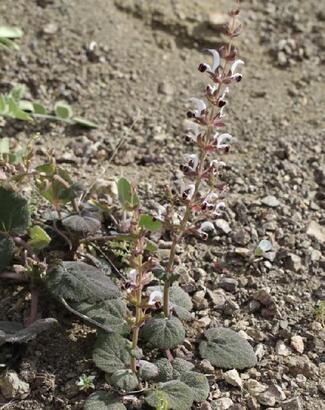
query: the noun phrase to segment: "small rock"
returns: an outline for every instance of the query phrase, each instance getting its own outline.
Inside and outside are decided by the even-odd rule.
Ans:
[[[308,224],[307,228],[307,232],[306,230],[307,235],[312,237],[314,238],[321,243],[324,243],[325,241],[325,227],[321,225],[314,221],[312,221]]]
[[[302,267],[301,259],[299,256],[292,253],[289,253],[285,261],[285,267],[290,270],[296,272],[300,271]]]
[[[58,29],[58,25],[54,23],[50,23],[46,24],[43,28],[43,32],[48,35],[52,35],[56,33]]]
[[[174,94],[174,90],[173,86],[169,83],[164,81],[164,82],[159,83],[158,88],[158,92],[161,94],[168,96],[172,96]]]
[[[205,401],[201,403],[201,405],[200,409],[203,410],[212,410],[212,408],[209,402],[207,401]]]
[[[16,372],[12,370],[8,370],[0,379],[0,390],[2,394],[5,398],[9,400],[16,399],[25,399],[30,393],[30,388],[29,384],[21,380]]]
[[[325,379],[321,379],[318,385],[318,390],[325,395]]]
[[[288,348],[282,340],[278,340],[276,344],[275,349],[276,353],[281,356],[289,356],[291,353],[290,349]]]
[[[258,402],[264,406],[269,406],[273,407],[275,405],[276,401],[276,400],[273,394],[268,390],[266,390],[266,391],[257,396],[257,398]]]
[[[280,205],[280,201],[274,196],[272,195],[270,195],[265,197],[261,200],[262,204],[263,204],[269,207],[278,207]]]
[[[256,396],[262,393],[267,390],[268,386],[260,383],[257,381],[253,379],[248,379],[244,384],[245,387],[252,396]]]
[[[302,354],[304,350],[304,344],[303,339],[302,337],[298,335],[295,335],[291,337],[291,342],[290,340],[291,345],[297,352]]]
[[[213,410],[226,410],[230,409],[233,405],[233,401],[229,398],[221,398],[216,400],[211,403],[212,407]]]
[[[225,294],[223,290],[221,289],[217,289],[219,290],[212,291],[209,289],[208,288],[207,293],[211,300],[213,304],[213,309],[220,310],[222,310],[224,307],[226,303],[227,299]]]
[[[208,22],[211,27],[212,28],[216,30],[222,30],[224,26],[224,25],[228,23],[228,15],[224,13],[217,12],[213,12],[208,15]]]
[[[237,370],[235,368],[224,373],[224,380],[229,384],[233,386],[238,387],[241,389],[242,389],[243,385],[243,383]]]
[[[226,220],[222,219],[216,219],[215,223],[216,227],[224,233],[227,234],[231,232],[231,228],[229,224]]]
[[[318,370],[316,365],[312,362],[310,360],[307,356],[303,355],[305,356],[292,356],[288,357],[286,363],[289,369],[290,374],[294,375],[292,376],[297,376],[298,374],[302,374],[308,378],[312,378],[316,376],[318,374]]]
[[[280,66],[286,66],[288,62],[287,57],[284,51],[279,51],[277,55],[277,59]]]
[[[205,359],[201,361],[199,365],[201,372],[207,374],[213,374],[215,373],[215,369],[214,368],[210,362],[209,360]]]
[[[267,307],[272,305],[275,304],[274,300],[270,294],[269,289],[265,288],[257,291],[253,296],[253,298],[262,304]]]
[[[282,402],[281,406],[283,410],[302,410],[303,408],[301,402],[298,397],[296,397]]]
[[[238,285],[238,281],[235,279],[228,277],[223,277],[219,280],[218,285],[218,286],[227,291],[233,293],[236,291]]]

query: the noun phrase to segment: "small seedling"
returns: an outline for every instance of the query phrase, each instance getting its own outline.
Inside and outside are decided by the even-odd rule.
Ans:
[[[87,391],[95,389],[95,386],[93,382],[95,378],[95,376],[88,375],[84,374],[82,374],[79,378],[79,379],[76,383],[76,384],[79,388],[80,391],[84,391],[87,392]]]

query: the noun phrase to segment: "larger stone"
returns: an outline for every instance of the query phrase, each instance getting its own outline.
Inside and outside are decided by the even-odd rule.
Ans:
[[[5,398],[9,400],[16,399],[25,399],[30,393],[30,388],[29,384],[20,379],[18,375],[15,371],[9,370],[0,378],[0,390],[2,394]]]

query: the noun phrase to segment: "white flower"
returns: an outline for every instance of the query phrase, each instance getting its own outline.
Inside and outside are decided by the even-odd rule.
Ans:
[[[202,223],[200,227],[197,231],[197,232],[202,238],[202,239],[206,240],[208,238],[208,234],[209,232],[213,232],[215,229],[213,224],[209,221],[206,221]]]
[[[129,281],[132,285],[136,285],[137,281],[137,271],[135,269],[131,269],[127,274],[127,276],[129,280]]]
[[[155,305],[157,303],[163,304],[163,293],[159,290],[157,290],[150,293],[149,298],[148,304],[151,305]]]
[[[225,133],[218,135],[220,134],[216,133],[213,138],[214,141],[214,145],[216,145],[218,149],[226,149],[229,147],[229,143],[232,138],[232,137],[229,133]]]
[[[195,190],[195,186],[196,185],[192,184],[185,186],[183,182],[181,184],[181,195],[184,200],[191,200],[194,194]]]
[[[217,160],[213,160],[210,162],[210,166],[215,168],[217,170],[222,167],[225,167],[226,165],[226,163],[222,161]]]
[[[185,154],[185,159],[187,167],[190,168],[191,171],[195,172],[197,168],[199,161],[198,155],[196,154],[187,154],[186,156]]]
[[[244,61],[239,59],[237,60],[235,60],[230,69],[231,74],[231,78],[235,80],[236,81],[240,81],[242,78],[242,74],[238,73],[236,73],[236,70],[239,65],[244,64]]]
[[[194,97],[189,100],[195,103],[195,109],[189,112],[195,117],[195,118],[200,117],[206,109],[206,104],[202,99],[194,98]]]
[[[197,140],[202,131],[201,127],[196,123],[192,122],[189,122],[188,126],[186,128],[186,138],[187,138],[195,142],[197,142]]]
[[[213,49],[208,49],[207,51],[211,54],[212,54],[213,59],[212,66],[206,63],[200,64],[199,69],[202,73],[203,72],[207,71],[208,73],[215,74],[217,70],[220,65],[220,56],[217,50]]]

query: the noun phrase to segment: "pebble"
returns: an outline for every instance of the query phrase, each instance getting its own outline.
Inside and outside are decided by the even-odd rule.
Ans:
[[[226,220],[222,219],[216,219],[215,223],[216,227],[224,233],[226,234],[230,233],[232,229],[231,228],[229,224]]]
[[[275,349],[276,353],[281,356],[289,356],[291,353],[291,351],[285,344],[282,340],[278,340],[276,344]]]
[[[221,398],[212,402],[212,409],[215,410],[226,410],[230,409],[233,405],[233,401],[229,398]]]
[[[9,400],[18,399],[25,399],[30,393],[30,385],[24,381],[20,379],[16,372],[12,370],[8,370],[5,374],[1,376],[0,381],[0,389],[1,393],[5,398]]]
[[[262,393],[267,390],[268,386],[260,383],[257,381],[253,379],[250,379],[244,383],[244,386],[252,396],[256,396]]]
[[[213,308],[217,310],[222,310],[224,307],[226,303],[227,299],[225,294],[223,290],[222,289],[218,289],[214,291],[212,291],[209,289],[208,288],[207,293],[211,300],[213,304]]]
[[[318,241],[318,242],[323,243],[325,242],[325,227],[321,225],[314,221],[312,221],[308,224],[307,228],[307,232],[306,230],[307,235],[312,237]]]
[[[291,345],[297,352],[302,354],[304,350],[304,344],[303,339],[302,337],[298,335],[295,335],[291,337],[290,345],[291,343]]]
[[[241,379],[239,374],[237,370],[235,368],[224,373],[224,380],[229,384],[233,386],[238,387],[241,389],[242,389],[243,385],[242,379]]]
[[[286,260],[285,267],[290,270],[296,272],[300,271],[302,267],[301,259],[299,256],[292,253],[289,253],[287,256]]]
[[[312,378],[316,376],[318,374],[318,370],[316,365],[306,356],[305,355],[303,356],[292,356],[288,357],[286,363],[289,369],[290,374],[294,376],[297,376],[298,374],[302,374],[308,378]]]
[[[219,280],[218,285],[218,286],[227,291],[233,293],[237,290],[238,282],[236,279],[229,277],[223,277]]]
[[[263,204],[269,207],[278,207],[280,205],[280,201],[274,196],[272,195],[270,195],[265,197],[261,200],[262,204]]]
[[[303,408],[301,404],[301,402],[298,397],[296,397],[282,402],[281,406],[283,410],[302,410]]]
[[[200,362],[199,367],[202,372],[202,373],[207,374],[213,374],[215,373],[215,369],[214,368],[210,362],[209,360],[205,359]]]

